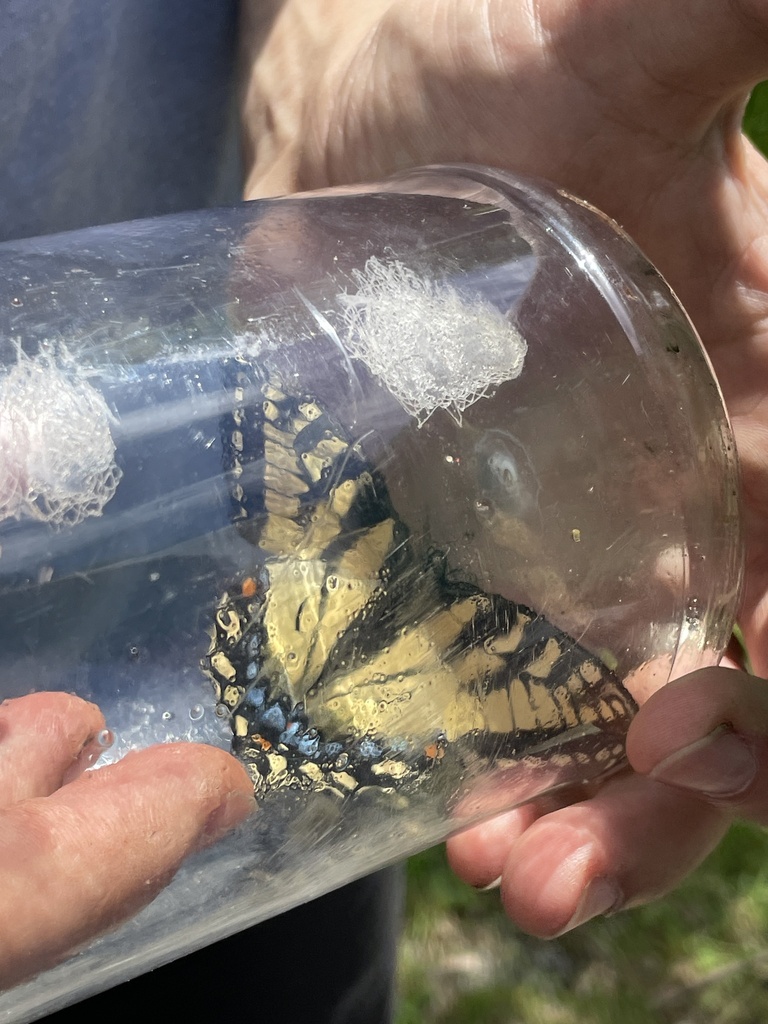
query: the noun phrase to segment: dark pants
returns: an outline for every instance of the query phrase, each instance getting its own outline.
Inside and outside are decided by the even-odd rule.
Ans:
[[[79,1024],[85,1019],[109,1019],[120,1006],[130,1018],[165,1013],[164,1007],[172,1008],[172,1019],[217,1024],[224,1020],[271,1020],[302,1024],[389,1024],[393,1008],[395,955],[402,910],[403,875],[397,867],[360,880],[298,908],[45,1018],[55,1024]]]

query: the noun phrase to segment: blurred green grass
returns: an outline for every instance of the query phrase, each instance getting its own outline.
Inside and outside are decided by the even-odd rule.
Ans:
[[[408,863],[407,921],[400,947],[398,971],[399,995],[396,1024],[700,1024],[766,1024],[768,1020],[768,835],[754,827],[738,823],[708,860],[675,892],[655,904],[593,922],[558,940],[545,942],[523,935],[505,918],[497,892],[478,893],[458,881],[447,866],[443,848],[429,850]],[[768,81],[754,89],[744,117],[744,130],[758,147],[768,154]]]
[[[768,81],[757,86],[753,91],[746,109],[743,125],[746,133],[757,147],[763,151],[763,153],[768,154]]]
[[[458,881],[448,869],[442,847],[414,857],[408,865],[407,927],[401,943],[399,970],[400,999],[396,1024],[664,1024],[764,1024],[768,1019],[768,834],[739,823],[704,864],[674,893],[655,904],[595,921],[560,939],[546,942],[523,935],[503,915],[498,892],[478,893]]]

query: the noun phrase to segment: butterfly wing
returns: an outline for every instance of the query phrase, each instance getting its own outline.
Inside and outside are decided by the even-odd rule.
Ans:
[[[203,663],[232,719],[235,751],[246,762],[258,791],[285,788],[329,788],[343,794],[367,785],[396,786],[424,779],[450,748],[491,759],[541,758],[611,767],[624,758],[623,737],[636,704],[604,663],[534,611],[450,577],[439,554],[417,557],[407,531],[394,510],[385,485],[341,427],[311,398],[297,398],[274,386],[264,388],[258,480],[264,507],[259,515],[244,517],[262,556],[258,580],[248,577],[218,602],[211,649]]]

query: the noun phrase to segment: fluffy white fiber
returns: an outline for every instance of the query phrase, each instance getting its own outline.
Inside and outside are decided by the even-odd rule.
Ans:
[[[75,525],[87,517],[99,515],[116,490],[121,474],[115,463],[115,446],[111,435],[109,410],[103,397],[73,364],[56,360],[49,352],[30,357],[19,350],[17,362],[0,379],[0,519],[34,519],[58,525]]]
[[[527,348],[524,339],[497,308],[482,297],[467,297],[448,284],[423,278],[398,260],[386,262],[372,256],[361,270],[353,274],[358,291],[340,295],[347,332],[343,342],[351,354],[365,363],[420,425],[442,407],[460,424],[463,411],[503,382],[520,376]]]

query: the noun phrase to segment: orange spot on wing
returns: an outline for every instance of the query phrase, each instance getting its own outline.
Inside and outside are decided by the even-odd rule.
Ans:
[[[248,598],[255,596],[257,589],[256,581],[252,577],[248,577],[243,580],[241,587],[242,596]]]

